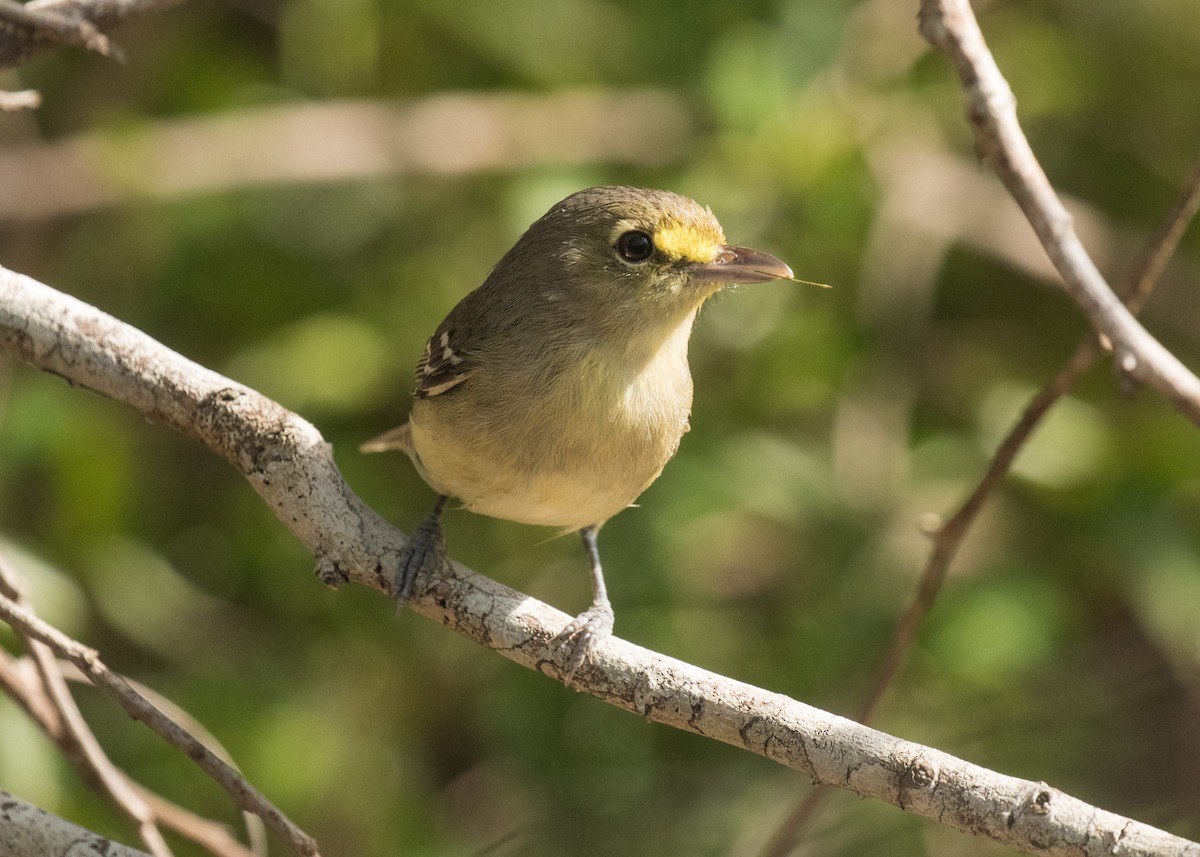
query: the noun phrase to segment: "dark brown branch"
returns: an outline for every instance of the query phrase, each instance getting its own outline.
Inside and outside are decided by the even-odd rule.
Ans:
[[[1170,210],[1149,242],[1129,276],[1130,284],[1123,301],[1133,314],[1139,313],[1176,250],[1181,239],[1200,210],[1200,158],[1193,164]]]

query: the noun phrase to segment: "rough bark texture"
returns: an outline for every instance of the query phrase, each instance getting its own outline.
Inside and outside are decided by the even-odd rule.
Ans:
[[[72,824],[16,797],[5,791],[0,791],[0,857],[150,857],[145,852],[132,849]]]

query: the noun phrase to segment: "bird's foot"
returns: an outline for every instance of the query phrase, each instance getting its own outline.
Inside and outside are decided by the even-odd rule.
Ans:
[[[402,610],[413,593],[415,582],[443,568],[447,562],[447,553],[439,515],[435,513],[427,517],[412,534],[401,550],[397,562],[392,591],[398,606],[398,610]]]
[[[556,637],[554,642],[568,649],[570,653],[566,663],[564,684],[569,686],[576,672],[600,642],[612,634],[614,623],[614,615],[611,605],[606,601],[592,604],[589,609],[575,617]]]

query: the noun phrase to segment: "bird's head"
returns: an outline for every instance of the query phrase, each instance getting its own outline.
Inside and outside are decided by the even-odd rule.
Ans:
[[[792,270],[778,258],[763,252],[726,243],[721,226],[709,209],[684,196],[665,191],[618,186],[584,189],[564,199],[532,225],[496,269],[508,279],[521,279],[538,293],[539,301],[582,308],[590,314],[593,323],[638,326],[646,323],[666,324],[695,312],[705,299],[730,283],[759,283],[792,278]]]

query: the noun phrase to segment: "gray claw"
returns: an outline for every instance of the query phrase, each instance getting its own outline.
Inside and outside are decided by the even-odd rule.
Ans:
[[[606,602],[602,604],[593,604],[590,608],[573,619],[554,640],[571,651],[565,669],[564,684],[569,686],[573,680],[574,675],[602,640],[611,635],[614,625],[614,614],[610,605]]]
[[[401,609],[413,593],[414,585],[418,577],[426,577],[442,568],[446,562],[446,549],[440,522],[437,517],[429,516],[413,533],[400,552],[393,584],[393,596]]]

